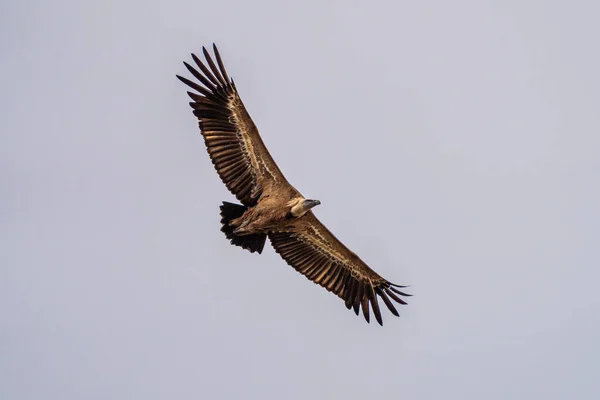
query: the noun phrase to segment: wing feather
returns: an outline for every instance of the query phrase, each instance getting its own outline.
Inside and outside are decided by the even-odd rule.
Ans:
[[[314,282],[340,297],[344,301],[347,308],[352,309],[358,316],[361,310],[366,322],[370,321],[370,308],[379,325],[383,324],[381,313],[377,298],[381,297],[384,303],[393,315],[399,315],[390,298],[400,304],[407,304],[397,295],[406,296],[411,296],[396,289],[395,285],[381,277],[345,246],[316,218],[311,211],[294,223],[293,228],[283,232],[273,232],[269,234],[269,238],[275,250],[288,264]]]
[[[219,71],[215,65],[210,54],[206,49],[204,46],[202,49],[206,60],[208,63],[211,70],[216,78],[218,82],[217,84],[225,84],[228,83],[224,80]]]
[[[219,66],[220,71],[223,73],[224,81],[227,82],[229,81],[229,78],[224,67],[220,54],[215,44],[213,42],[213,50],[217,60],[217,62]]]

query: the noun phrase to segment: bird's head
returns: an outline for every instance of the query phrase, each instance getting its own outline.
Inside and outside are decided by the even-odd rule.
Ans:
[[[318,200],[306,199],[302,198],[297,200],[293,206],[291,207],[290,212],[294,217],[300,217],[312,208],[322,203]]]

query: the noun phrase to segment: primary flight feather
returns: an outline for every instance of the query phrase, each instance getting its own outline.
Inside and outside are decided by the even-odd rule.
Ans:
[[[180,80],[195,91],[187,91],[191,99],[190,105],[196,117],[210,157],[221,180],[242,205],[225,202],[220,206],[222,230],[231,243],[250,251],[262,253],[267,236],[276,251],[288,264],[314,282],[340,297],[348,309],[353,309],[358,316],[360,309],[368,323],[370,319],[369,306],[379,324],[383,325],[378,299],[382,299],[387,308],[395,315],[399,315],[394,303],[407,304],[400,296],[410,296],[398,289],[405,287],[393,284],[380,276],[344,245],[316,218],[311,209],[321,203],[317,200],[306,199],[285,178],[265,146],[254,123],[242,103],[233,80],[229,78],[217,48],[213,43],[215,61],[203,46],[203,52],[206,64],[192,53],[192,58],[197,67],[184,62],[185,66],[197,81],[177,75]]]

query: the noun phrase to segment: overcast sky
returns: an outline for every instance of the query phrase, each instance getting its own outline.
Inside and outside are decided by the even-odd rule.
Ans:
[[[290,399],[324,398],[485,399],[598,399],[600,363],[600,105],[599,4],[592,1],[400,1],[384,3],[349,1],[280,2],[128,1],[7,1],[0,8],[0,399],[202,399],[225,398]],[[398,319],[385,311],[383,328],[347,311],[342,301],[293,271],[269,246],[261,256],[231,246],[219,230],[219,203],[233,200],[211,166],[182,84],[174,76],[187,73],[182,62],[216,41],[227,68],[271,152],[289,181],[306,196],[323,201],[314,211],[330,230],[386,279],[410,286],[411,297]]]

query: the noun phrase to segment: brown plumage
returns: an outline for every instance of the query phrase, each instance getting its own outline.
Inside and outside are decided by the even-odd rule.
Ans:
[[[378,301],[378,296],[395,316],[399,315],[393,303],[406,304],[400,297],[409,295],[397,289],[405,287],[393,284],[380,276],[336,238],[314,215],[310,209],[319,204],[319,200],[307,200],[286,180],[263,143],[256,127],[242,103],[234,83],[228,76],[217,48],[213,45],[216,64],[207,50],[203,48],[206,65],[192,53],[192,57],[198,69],[185,62],[185,66],[198,82],[177,76],[184,83],[196,91],[187,93],[193,101],[189,103],[196,117],[210,157],[222,181],[243,205],[224,202],[221,208],[222,230],[231,243],[253,252],[262,253],[267,236],[275,250],[289,265],[308,278],[341,298],[348,309],[353,309],[357,315],[361,309],[366,321],[370,320],[369,305],[378,323],[382,325],[382,319]]]

